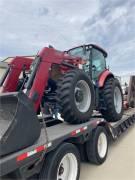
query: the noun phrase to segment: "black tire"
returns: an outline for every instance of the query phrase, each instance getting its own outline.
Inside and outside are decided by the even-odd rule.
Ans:
[[[57,178],[57,174],[59,170],[60,172],[60,167],[59,167],[61,163],[61,161],[65,155],[69,153],[73,154],[77,161],[77,170],[76,179],[73,180],[79,180],[80,172],[80,155],[77,148],[73,144],[69,143],[65,143],[63,144],[56,150],[48,154],[46,158],[45,156],[45,161],[43,165],[42,169],[39,176],[39,179],[48,180],[56,180]],[[62,173],[61,171],[60,173]]]
[[[135,104],[133,100],[130,102],[130,107],[133,108],[135,107]]]
[[[97,127],[93,132],[92,135],[89,140],[90,141],[87,141],[85,145],[87,157],[88,161],[91,163],[98,165],[103,164],[106,159],[108,152],[108,136],[105,128],[103,127],[99,127],[101,126]],[[105,152],[104,156],[100,157],[98,150],[98,141],[99,137],[101,134],[102,132],[106,137],[107,145],[106,150],[106,154]]]
[[[64,120],[65,121],[72,124],[78,124],[83,123],[89,120],[92,114],[94,107],[94,91],[93,84],[89,77],[82,71],[78,69],[74,70],[72,70],[65,74],[58,84],[57,92],[58,102],[59,106],[60,104],[60,111],[61,115]],[[78,98],[79,99],[80,97],[79,95],[75,95],[79,92],[75,93],[75,89],[78,82],[82,82],[85,84],[86,84],[87,88],[91,95],[91,99],[90,104],[88,102],[90,101],[87,101],[88,106],[87,110],[83,112],[79,111],[76,104],[76,100]],[[78,100],[83,102],[86,98],[84,93],[81,90],[82,100]],[[76,96],[78,97],[76,99]],[[87,99],[89,98],[88,96]]]
[[[104,100],[101,102],[105,102],[102,105],[103,108],[104,106],[104,109],[101,109],[101,112],[104,118],[109,122],[116,122],[122,118],[124,108],[123,103],[123,96],[121,87],[119,81],[115,78],[108,78],[105,83],[103,88],[100,93],[101,97]],[[114,98],[114,94],[116,86],[120,91],[121,97],[122,98],[122,102],[120,112],[117,112],[115,107]]]

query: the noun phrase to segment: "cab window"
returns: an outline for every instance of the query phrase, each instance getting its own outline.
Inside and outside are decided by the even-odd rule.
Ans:
[[[86,50],[85,53],[83,47],[79,47],[77,48],[71,49],[68,53],[73,56],[80,57],[86,61],[86,64],[83,65],[83,68],[85,72],[89,74],[89,70],[90,62],[89,58],[90,56],[90,50]]]
[[[102,72],[106,69],[106,65],[105,58],[102,52],[98,50],[93,48],[92,51],[92,75],[94,79],[97,79]]]

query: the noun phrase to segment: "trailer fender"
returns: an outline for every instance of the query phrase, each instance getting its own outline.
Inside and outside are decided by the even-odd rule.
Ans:
[[[109,125],[111,124],[105,121],[107,120],[102,119],[101,121],[97,121],[96,124],[95,128],[100,127],[98,126],[103,127],[106,129],[108,136],[109,140],[114,139],[115,138],[115,134],[114,133],[111,125]]]

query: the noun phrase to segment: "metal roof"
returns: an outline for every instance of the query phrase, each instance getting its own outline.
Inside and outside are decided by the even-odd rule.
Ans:
[[[108,55],[106,51],[102,48],[99,46],[95,44],[86,44],[78,46],[72,48],[68,50],[67,51],[67,52],[73,49],[85,46],[86,47],[92,47],[102,52],[105,57],[109,56]]]
[[[6,68],[8,66],[7,63],[6,63],[2,61],[1,63],[0,61],[0,68]]]
[[[10,60],[11,60],[16,57],[8,57],[1,61],[2,62],[10,62]],[[28,55],[30,56],[22,56],[20,57],[33,58],[34,60],[35,55],[30,55],[32,56]]]

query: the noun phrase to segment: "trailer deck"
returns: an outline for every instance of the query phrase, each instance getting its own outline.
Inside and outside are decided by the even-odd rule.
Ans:
[[[44,128],[42,128],[40,136],[37,142],[31,146],[24,149],[3,157],[0,157],[0,166],[1,170],[0,172],[0,176],[3,176],[11,172],[27,163],[36,161],[39,159],[43,152],[47,153],[53,149],[54,149],[64,141],[69,140],[74,140],[78,137],[82,136],[84,140],[87,139],[88,136],[91,131],[99,125],[106,125],[113,139],[115,139],[131,125],[135,122],[135,108],[133,108],[126,111],[125,112],[121,120],[116,123],[110,123],[106,122],[103,118],[99,117],[94,117],[88,122],[83,124],[75,125],[68,124],[65,122],[63,122],[54,126],[48,127],[47,126],[47,130],[48,138],[46,137]]]

